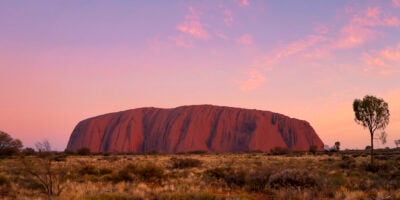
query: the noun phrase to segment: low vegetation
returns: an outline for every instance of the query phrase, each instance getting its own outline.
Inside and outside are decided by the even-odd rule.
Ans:
[[[86,155],[87,151],[83,154],[52,153],[46,152],[14,155],[0,160],[0,199],[167,199],[319,199],[363,199],[367,200],[378,199],[400,199],[400,149],[386,149],[376,151],[376,161],[374,165],[370,165],[368,151],[312,152],[291,152],[275,148],[273,153],[268,154],[257,152],[238,154],[186,154],[164,155],[159,154],[143,155]]]

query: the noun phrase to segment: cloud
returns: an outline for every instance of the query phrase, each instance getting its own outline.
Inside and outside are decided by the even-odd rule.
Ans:
[[[400,0],[392,0],[392,3],[393,7],[398,8],[400,8]]]
[[[241,82],[239,86],[239,89],[243,91],[249,91],[257,89],[261,84],[265,82],[265,77],[261,72],[256,69],[252,68],[254,69],[250,69],[247,73],[247,77],[248,76],[247,80]]]
[[[321,35],[312,34],[307,36],[303,39],[300,39],[292,42],[288,44],[280,50],[276,52],[274,56],[273,57],[269,57],[269,60],[273,60],[277,61],[285,58],[299,53],[308,50],[312,47],[316,46],[317,44],[326,40],[326,36]]]
[[[220,31],[216,31],[214,34],[215,34],[215,36],[221,39],[227,41],[231,39],[224,33]]]
[[[342,27],[338,37],[334,45],[333,44],[334,48],[342,49],[346,49],[361,46],[369,42],[375,40],[379,36],[384,34],[375,29],[378,27],[400,27],[400,21],[398,17],[394,16],[389,16],[383,13],[382,12],[380,7],[369,7],[365,10],[358,10],[347,8],[346,13],[351,15],[347,24]]]
[[[388,27],[396,27],[400,26],[400,24],[399,19],[395,16],[389,16],[382,14],[381,9],[378,7],[370,7],[366,9],[368,10],[363,11],[359,11],[354,13],[351,18],[350,23],[354,25],[358,25],[370,27],[375,27],[379,26]]]
[[[171,36],[170,39],[174,42],[176,46],[184,48],[191,48],[193,47],[193,43],[191,39],[184,36],[184,35],[181,34],[177,36]]]
[[[223,16],[223,20],[225,24],[226,25],[230,25],[234,22],[233,13],[231,10],[225,8],[225,10],[224,8],[222,12]]]
[[[210,38],[209,34],[204,27],[206,26],[200,21],[200,14],[193,8],[195,7],[189,7],[189,12],[185,17],[185,21],[181,24],[176,26],[177,30],[178,30],[183,33],[187,34],[197,39],[200,39],[205,40]]]
[[[252,45],[253,43],[253,36],[250,34],[245,34],[241,36],[237,39],[237,43],[242,45],[249,46],[247,45]]]
[[[388,47],[381,50],[376,51],[364,54],[363,58],[364,60],[365,66],[362,71],[369,73],[369,72],[376,73],[376,72],[380,75],[386,75],[384,76],[392,75],[399,72],[398,65],[399,62],[400,64],[400,42],[397,46],[393,47]]]
[[[350,24],[342,28],[339,37],[334,45],[336,48],[343,49],[352,48],[363,45],[367,42],[376,38],[377,33],[370,29],[362,27],[363,26],[354,25]]]
[[[249,0],[241,0],[239,3],[239,5],[245,7],[250,5],[250,4]]]
[[[280,63],[294,56],[300,56],[295,59],[301,58],[310,59],[315,59],[317,54],[319,59],[328,55],[328,53],[325,49],[321,48],[321,43],[326,43],[329,39],[323,34],[309,34],[303,38],[290,42],[287,44],[270,52],[259,58],[255,61],[256,65],[261,65],[266,69],[270,70]],[[321,32],[326,32],[325,30]]]

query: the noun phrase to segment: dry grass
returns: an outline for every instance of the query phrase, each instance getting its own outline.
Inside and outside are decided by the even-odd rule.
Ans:
[[[51,172],[55,178],[55,186],[62,188],[59,194],[48,194],[29,172],[24,164],[28,160],[32,163],[38,163],[41,158],[34,156],[23,158],[17,157],[0,160],[0,199],[313,199],[400,199],[400,160],[396,154],[383,154],[379,157],[377,167],[368,166],[369,157],[350,154],[283,156],[272,156],[259,153],[247,154],[193,154],[171,155],[147,155],[69,156],[65,159],[60,161],[51,160]],[[34,164],[28,170],[39,170]]]

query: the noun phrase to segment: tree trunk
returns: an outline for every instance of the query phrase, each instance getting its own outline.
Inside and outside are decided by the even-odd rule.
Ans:
[[[374,148],[373,144],[374,146],[373,141],[373,135],[372,130],[370,134],[371,138],[371,151],[370,149],[371,157],[371,166],[375,165],[374,164],[374,163],[373,160],[374,162],[373,155]]]

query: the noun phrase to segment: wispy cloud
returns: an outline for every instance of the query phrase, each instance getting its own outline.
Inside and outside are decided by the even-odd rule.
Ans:
[[[225,8],[224,8],[222,12],[223,16],[223,23],[224,21],[225,25],[229,25],[228,26],[232,24],[234,21],[233,13],[232,10]]]
[[[200,14],[196,11],[194,7],[190,6],[189,8],[189,12],[185,17],[185,21],[181,24],[176,26],[177,30],[178,30],[183,33],[187,34],[197,39],[201,39],[205,40],[210,38],[210,35],[205,28],[205,25],[201,22],[200,18]]]
[[[193,43],[192,40],[184,35],[181,34],[177,36],[173,36],[169,37],[175,44],[176,46],[184,48],[189,48],[193,47]]]
[[[392,5],[396,8],[400,8],[400,0],[392,0]]]
[[[240,0],[239,5],[245,7],[245,6],[249,6],[250,4],[249,0]]]
[[[253,43],[253,36],[250,34],[244,34],[238,38],[237,41],[238,44],[248,46],[248,45],[252,45]]]
[[[385,27],[395,27],[400,26],[400,24],[399,19],[395,16],[389,16],[385,15],[381,12],[381,8],[377,7],[370,7],[365,10],[366,11],[357,12],[352,15],[350,23],[354,25],[358,25],[370,27],[384,26]]]
[[[217,31],[213,34],[220,39],[227,41],[231,39],[226,35],[226,34],[221,31]]]
[[[266,79],[265,77],[259,70],[252,68],[247,73],[248,78],[245,80],[240,82],[239,89],[243,91],[249,91],[254,90],[261,86],[265,81]]]
[[[308,35],[306,38],[295,41],[290,43],[281,51],[276,54],[276,56],[278,59],[290,56],[292,55],[306,50],[325,40],[327,38],[321,35],[320,35],[310,34],[312,35]]]
[[[383,75],[391,75],[400,71],[397,65],[400,63],[400,42],[397,46],[393,47],[388,47],[381,50],[375,51],[371,53],[366,53],[364,56],[365,67],[363,68],[364,72],[371,72],[375,73],[378,72],[378,74]]]
[[[383,13],[382,12],[380,7],[369,7],[364,10],[360,10],[347,8],[346,13],[350,15],[348,23],[341,28],[339,36],[333,46],[340,49],[346,49],[361,46],[365,44],[374,40],[382,34],[377,30],[377,27],[400,27],[400,20],[395,16],[389,16]]]
[[[370,29],[362,27],[363,26],[354,25],[350,24],[342,28],[339,36],[334,47],[341,49],[353,48],[359,46],[360,46],[376,38],[377,34],[376,32]]]

